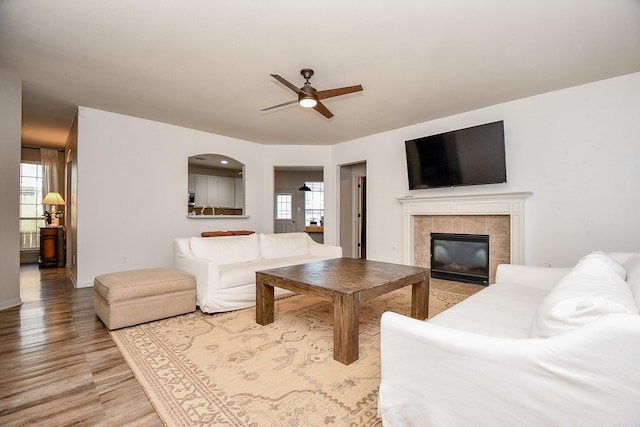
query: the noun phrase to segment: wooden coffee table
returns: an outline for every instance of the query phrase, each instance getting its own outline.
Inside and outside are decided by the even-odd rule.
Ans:
[[[339,258],[260,271],[256,272],[256,322],[261,325],[266,325],[274,322],[274,287],[283,288],[297,293],[313,295],[332,301],[334,306],[334,359],[347,365],[358,359],[359,347],[359,304],[363,302],[406,286],[412,285],[411,317],[423,320],[428,317],[429,281],[428,269],[418,267],[349,258]]]

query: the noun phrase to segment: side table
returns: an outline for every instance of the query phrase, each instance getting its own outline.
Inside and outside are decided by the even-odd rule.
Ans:
[[[39,266],[40,268],[61,267],[65,267],[65,242],[64,227],[60,226],[56,227],[40,227],[40,255]]]

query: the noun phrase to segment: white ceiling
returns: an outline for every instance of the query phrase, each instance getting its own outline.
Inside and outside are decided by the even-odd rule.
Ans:
[[[23,80],[23,145],[63,146],[77,105],[155,120],[266,144],[333,144],[493,104],[625,74],[640,71],[640,0],[403,0],[327,0],[317,2],[266,0],[0,0],[0,67],[8,68]],[[268,75],[276,73],[300,87],[304,82],[298,71],[306,67],[316,70],[311,82],[317,90],[361,84],[365,91],[323,101],[336,116],[328,120],[316,112],[293,105],[265,112],[259,109],[295,99],[295,94]]]

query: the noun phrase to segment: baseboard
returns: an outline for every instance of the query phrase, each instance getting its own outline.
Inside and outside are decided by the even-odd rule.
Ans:
[[[80,288],[93,287],[93,281],[83,281],[79,282],[73,279],[72,280],[73,284],[76,288]]]
[[[69,273],[69,277],[72,283],[75,288],[80,288],[93,287],[93,281],[78,281],[74,274],[73,275],[73,271],[70,266],[66,266]]]
[[[13,307],[18,306],[22,304],[22,302],[20,298],[15,298],[5,301],[0,301],[0,310],[2,310]]]

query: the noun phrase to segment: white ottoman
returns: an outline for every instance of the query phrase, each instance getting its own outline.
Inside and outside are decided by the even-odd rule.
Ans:
[[[97,276],[94,281],[94,307],[97,315],[110,330],[147,322],[195,311],[196,307],[196,296],[195,277],[178,270],[169,268],[153,268],[112,273]]]

